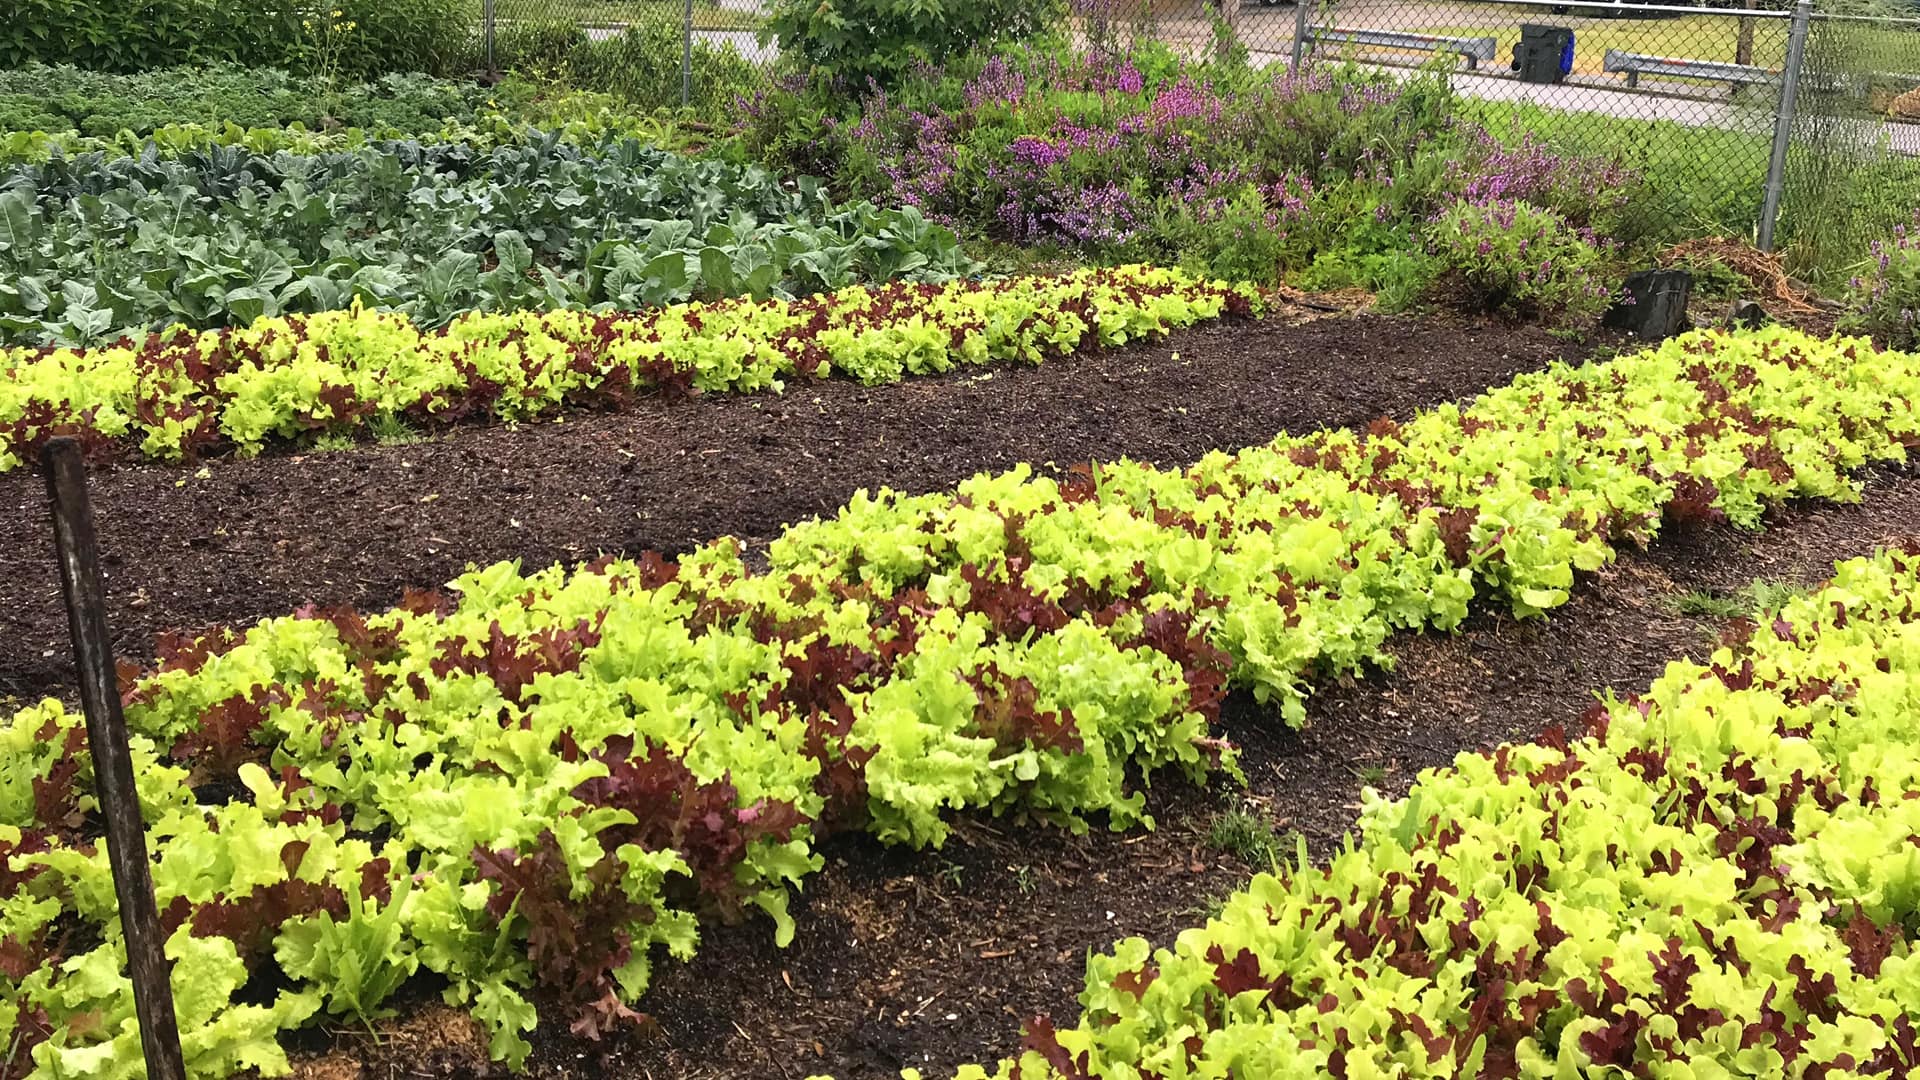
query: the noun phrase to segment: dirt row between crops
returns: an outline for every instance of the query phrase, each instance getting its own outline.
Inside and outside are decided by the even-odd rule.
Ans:
[[[1291,733],[1241,695],[1230,699],[1222,726],[1243,751],[1246,790],[1222,780],[1205,789],[1167,780],[1151,794],[1157,831],[1079,836],[1045,826],[965,819],[945,850],[914,853],[847,836],[826,845],[827,866],[795,901],[796,939],[787,950],[774,948],[766,921],[708,929],[692,963],[662,962],[642,1005],[659,1029],[597,1045],[567,1037],[559,1005],[535,1042],[534,1077],[790,1078],[829,1073],[843,1080],[877,1080],[914,1066],[937,1078],[963,1062],[990,1062],[1015,1050],[1023,1019],[1045,1013],[1062,1025],[1075,1020],[1085,954],[1130,935],[1165,944],[1246,879],[1250,866],[1209,842],[1208,828],[1226,809],[1249,809],[1282,834],[1300,833],[1322,859],[1351,828],[1363,781],[1400,796],[1419,770],[1449,762],[1456,753],[1536,737],[1552,725],[1574,730],[1600,689],[1639,692],[1675,658],[1702,659],[1728,627],[1719,619],[1681,614],[1675,601],[1691,591],[1731,594],[1757,579],[1811,586],[1828,576],[1833,562],[1920,537],[1920,471],[1874,472],[1862,505],[1805,504],[1774,512],[1764,535],[1710,527],[1671,532],[1653,547],[1581,582],[1571,602],[1543,622],[1478,612],[1458,634],[1401,635],[1389,643],[1395,670],[1316,693],[1305,732]],[[431,1006],[411,1008],[378,1046],[354,1031],[317,1036],[299,1066],[304,1080],[505,1075],[486,1062],[483,1040],[464,1016]]]
[[[310,603],[380,609],[393,605],[404,587],[439,586],[472,565],[519,557],[529,567],[653,549],[675,554],[723,534],[764,541],[788,523],[831,512],[861,488],[927,492],[1024,461],[1049,469],[1124,456],[1169,465],[1190,463],[1209,451],[1264,443],[1279,432],[1361,424],[1466,396],[1585,350],[1539,331],[1457,319],[1363,317],[1211,324],[1156,342],[1024,367],[915,378],[875,389],[840,380],[795,385],[782,394],[720,396],[519,426],[473,426],[419,444],[210,462],[205,469],[128,465],[98,474],[92,486],[119,653],[145,659],[157,630],[250,622]],[[0,476],[0,697],[66,692],[74,683],[41,479],[23,469]]]

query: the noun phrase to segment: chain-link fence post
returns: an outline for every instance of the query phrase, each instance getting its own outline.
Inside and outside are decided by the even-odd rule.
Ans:
[[[687,0],[684,7],[683,30],[683,48],[681,62],[681,103],[684,108],[689,105],[691,94],[692,45],[693,25],[693,0]]]
[[[1305,58],[1312,0],[1296,0],[1294,36],[1291,49],[1290,70],[1297,75],[1300,71]]]
[[[489,79],[497,75],[495,47],[496,19],[496,0],[482,0],[484,70]]]
[[[1760,251],[1773,251],[1775,230],[1782,194],[1794,113],[1812,10],[1812,0],[1798,0],[1794,10],[1775,125],[1757,241]]]

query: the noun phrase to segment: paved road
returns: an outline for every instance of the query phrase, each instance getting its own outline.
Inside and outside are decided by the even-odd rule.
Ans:
[[[778,55],[777,45],[770,43],[764,46],[759,43],[756,32],[749,30],[694,30],[694,40],[718,47],[730,47],[753,63],[771,63]],[[589,40],[608,40],[624,31],[619,26],[586,27],[584,31]],[[751,3],[755,0],[740,0],[744,3]]]
[[[1563,111],[1591,113],[1631,120],[1666,121],[1689,127],[1739,131],[1768,137],[1772,132],[1774,120],[1771,106],[1741,106],[1730,102],[1666,95],[1646,89],[1635,91],[1583,84],[1540,85],[1522,82],[1512,77],[1459,71],[1452,76],[1453,87],[1466,97],[1494,102],[1527,102]],[[1853,144],[1863,150],[1887,149],[1906,156],[1920,156],[1920,124],[1862,120],[1834,121],[1851,130]],[[1261,66],[1288,63],[1287,52],[1261,52],[1254,54],[1254,62]],[[1383,64],[1366,64],[1368,68],[1408,79],[1418,73],[1415,69]]]

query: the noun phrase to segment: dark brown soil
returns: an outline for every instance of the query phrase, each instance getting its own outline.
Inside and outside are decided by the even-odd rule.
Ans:
[[[1025,367],[912,379],[873,389],[840,380],[798,385],[781,394],[723,397],[520,426],[463,428],[427,443],[213,462],[205,468],[123,467],[95,476],[93,496],[119,653],[145,659],[157,630],[254,621],[308,603],[378,609],[395,603],[404,587],[440,585],[471,565],[521,557],[530,566],[652,548],[673,554],[720,535],[771,538],[783,524],[833,511],[858,489],[938,490],[978,471],[1028,461],[1049,468],[1126,456],[1163,464],[1189,463],[1210,450],[1262,443],[1281,431],[1358,424],[1466,396],[1582,350],[1538,331],[1470,321],[1363,316],[1349,319],[1218,324],[1179,333],[1167,341]],[[73,681],[41,479],[18,470],[0,482],[0,697],[65,692]]]
[[[1710,527],[1670,533],[1653,549],[1583,581],[1571,602],[1544,621],[1477,613],[1457,635],[1403,635],[1391,643],[1395,670],[1317,693],[1305,732],[1289,732],[1243,697],[1230,700],[1224,727],[1242,747],[1248,788],[1164,783],[1151,798],[1160,827],[1152,833],[1073,835],[1041,826],[967,820],[942,852],[889,851],[859,837],[828,844],[828,864],[795,903],[798,933],[790,949],[776,949],[766,923],[710,929],[691,964],[663,963],[644,1002],[660,1029],[596,1046],[543,1031],[531,1070],[538,1077],[795,1078],[828,1072],[842,1080],[877,1080],[910,1065],[940,1077],[962,1062],[993,1060],[1016,1049],[1022,1020],[1039,1013],[1072,1023],[1086,953],[1133,934],[1164,944],[1250,874],[1248,862],[1215,844],[1208,832],[1227,810],[1251,812],[1284,837],[1297,832],[1321,858],[1350,830],[1363,782],[1399,796],[1419,771],[1506,740],[1534,738],[1549,727],[1575,728],[1601,688],[1638,692],[1674,658],[1703,658],[1726,627],[1719,619],[1681,614],[1679,600],[1688,593],[1730,594],[1758,579],[1810,586],[1829,574],[1832,562],[1920,536],[1920,473],[1887,470],[1871,475],[1864,505],[1803,505],[1776,511],[1764,535]],[[303,1062],[307,1080],[388,1076],[396,1054],[344,1032],[327,1055]],[[470,1034],[423,1055],[409,1051],[401,1076],[472,1076],[488,1071],[481,1044]],[[402,1045],[418,1045],[417,1028],[464,1031],[430,1008],[406,1022]]]

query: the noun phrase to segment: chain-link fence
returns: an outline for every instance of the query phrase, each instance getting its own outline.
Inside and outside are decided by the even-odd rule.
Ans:
[[[1782,174],[1781,237],[1799,263],[1827,265],[1863,257],[1872,241],[1888,237],[1897,225],[1911,225],[1920,206],[1920,19],[1870,18],[1815,14],[1811,19]]]
[[[740,95],[768,85],[778,49],[759,40],[767,15],[767,0],[481,0],[480,13],[483,63],[488,70],[553,70],[598,89],[609,89],[646,105],[692,105],[724,110]]]
[[[1447,70],[1464,114],[1504,141],[1615,156],[1645,179],[1635,202],[1642,230],[1651,234],[1744,236],[1788,250],[1798,264],[1826,266],[1911,218],[1920,202],[1920,20],[1828,14],[1803,7],[1712,8],[1599,0],[1308,0],[1072,0],[1071,38],[1088,46],[1121,48],[1150,38],[1194,59],[1241,50],[1252,65],[1345,65],[1407,77],[1436,68]],[[778,45],[759,40],[771,0],[483,0],[485,33],[496,66],[535,66],[555,34],[596,42],[605,81],[649,102],[726,104],[770,80]]]
[[[1302,5],[1274,0],[1222,6],[1210,0],[1165,0],[1150,12],[1140,0],[1080,0],[1080,32],[1090,40],[1153,38],[1195,57],[1244,47],[1252,64],[1345,65],[1409,77],[1422,70],[1446,69],[1464,112],[1498,138],[1618,157],[1645,178],[1634,205],[1641,230],[1653,234],[1744,236],[1787,251],[1794,266],[1835,269],[1920,209],[1920,19],[1828,14],[1809,8],[1717,8],[1577,0],[1330,0]]]

